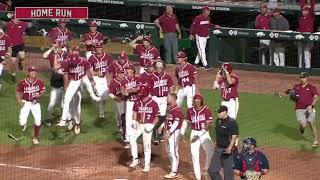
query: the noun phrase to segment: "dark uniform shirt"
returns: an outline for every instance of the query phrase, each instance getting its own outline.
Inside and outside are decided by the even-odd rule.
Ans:
[[[59,88],[63,87],[64,83],[64,75],[60,73],[56,72],[52,72],[52,77],[51,75],[50,83],[51,87],[58,88]]]
[[[238,126],[235,120],[229,117],[227,117],[227,118],[223,120],[218,118],[216,122],[216,128],[215,126],[216,134],[216,145],[218,148],[222,148],[224,149],[228,148],[229,145],[232,138],[232,135],[238,135]]]

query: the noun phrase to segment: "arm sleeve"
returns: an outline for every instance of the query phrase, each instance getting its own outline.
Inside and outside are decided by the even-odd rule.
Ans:
[[[258,157],[260,161],[260,169],[270,169],[268,160],[265,155],[261,152],[258,153],[259,157]]]
[[[235,120],[233,120],[231,124],[231,135],[239,135],[239,131],[238,126]]]
[[[318,95],[319,97],[319,94],[315,86],[313,86],[312,90],[313,96]]]

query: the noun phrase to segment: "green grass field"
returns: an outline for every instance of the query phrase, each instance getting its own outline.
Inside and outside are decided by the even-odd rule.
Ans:
[[[313,151],[320,152],[311,147],[312,141],[311,131],[308,129],[303,137],[298,133],[296,120],[292,102],[285,97],[281,98],[277,96],[246,93],[241,93],[240,100],[240,108],[238,118],[238,122],[240,130],[240,138],[247,136],[251,136],[255,137],[260,145],[271,147],[278,147],[292,149],[300,151]],[[64,129],[59,129],[53,126],[49,127],[43,125],[40,131],[40,144],[44,146],[86,143],[98,143],[116,141],[119,135],[115,134],[116,126],[114,118],[114,110],[113,103],[108,101],[106,107],[107,114],[105,119],[101,119],[97,118],[97,104],[91,101],[86,94],[82,102],[82,126],[80,135],[74,135],[73,132],[68,132]],[[24,146],[31,146],[33,133],[33,119],[30,113],[28,123],[28,127],[26,132],[21,132],[18,122],[18,117],[20,108],[16,101],[15,94],[15,85],[9,81],[4,80],[4,87],[0,93],[0,144],[18,144]],[[216,118],[216,110],[220,102],[218,91],[208,90],[203,90],[202,93],[205,97],[205,102],[213,111],[214,118]],[[41,100],[42,110],[42,116],[45,120],[46,109],[49,100],[50,88],[48,81],[48,74],[41,74],[40,76],[46,83],[47,91]],[[12,133],[18,137],[21,141],[15,142],[7,137],[8,133]],[[214,123],[210,130],[214,140]],[[18,74],[18,79],[24,78],[24,74]],[[8,76],[3,78],[9,80]],[[319,120],[316,125],[319,127]],[[57,113],[60,111],[57,108]]]

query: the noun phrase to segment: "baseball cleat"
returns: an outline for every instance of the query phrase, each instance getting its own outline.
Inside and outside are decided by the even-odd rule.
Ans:
[[[37,138],[33,138],[33,143],[34,145],[38,145],[39,143],[39,142]]]
[[[175,172],[171,172],[163,177],[166,179],[173,179],[177,178],[177,173]]]
[[[143,170],[144,173],[146,173],[150,171],[150,166],[145,166]]]
[[[99,118],[104,118],[105,116],[104,112],[100,112],[102,113],[99,113]]]
[[[197,69],[201,68],[200,65],[196,64],[195,63],[195,66]]]
[[[59,127],[65,127],[66,125],[66,121],[64,120],[60,120],[58,124],[56,125]]]
[[[312,145],[312,147],[318,147],[318,141],[314,141]]]
[[[138,159],[134,159],[130,165],[129,167],[132,168],[136,167],[139,163],[140,165],[140,160]]]
[[[159,140],[155,140],[153,141],[154,145],[159,145],[160,144]]]
[[[80,125],[78,124],[76,124],[74,128],[74,133],[76,134],[80,134]]]
[[[70,132],[73,128],[73,122],[70,120],[67,124],[67,128]]]
[[[303,135],[305,130],[304,129],[302,126],[299,126],[299,131],[301,135]]]
[[[208,65],[205,67],[206,72],[207,71],[208,71],[212,69],[212,67]]]
[[[25,132],[27,127],[27,125],[22,125],[24,126],[20,126],[22,127],[22,131]]]

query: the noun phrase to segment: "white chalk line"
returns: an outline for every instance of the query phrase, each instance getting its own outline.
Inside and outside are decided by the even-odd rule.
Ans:
[[[8,164],[0,163],[0,166],[12,168],[25,169],[37,171],[43,171],[57,173],[66,173],[66,171],[58,170],[50,169],[42,168],[27,166],[16,165],[12,164]]]

